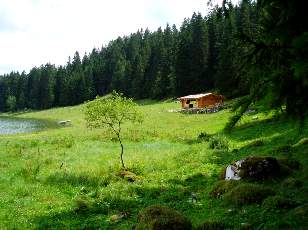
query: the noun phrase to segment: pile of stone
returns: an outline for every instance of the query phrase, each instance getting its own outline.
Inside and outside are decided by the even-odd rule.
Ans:
[[[181,109],[180,111],[181,113],[190,114],[196,114],[213,113],[218,112],[224,108],[224,105],[222,104],[215,104],[217,105],[206,108],[189,108]]]

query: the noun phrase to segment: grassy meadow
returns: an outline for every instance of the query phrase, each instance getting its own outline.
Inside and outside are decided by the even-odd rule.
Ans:
[[[130,171],[136,174],[138,178],[134,183],[116,175],[120,170],[119,145],[110,131],[86,128],[83,112],[84,105],[17,114],[18,117],[42,119],[52,123],[62,120],[72,120],[72,125],[63,127],[52,126],[44,131],[33,133],[0,136],[0,229],[131,229],[136,222],[139,211],[153,204],[164,205],[175,209],[190,219],[195,228],[204,221],[223,222],[233,229],[304,229],[307,223],[308,167],[308,149],[307,140],[302,138],[308,137],[308,129],[302,128],[300,132],[298,123],[271,113],[255,113],[245,116],[231,134],[224,134],[222,130],[232,113],[228,110],[223,110],[217,113],[188,115],[167,111],[180,108],[180,104],[172,102],[139,101],[144,117],[144,122],[140,124],[126,124],[123,129],[124,151],[124,160]],[[269,156],[299,160],[300,166],[286,176],[276,179],[250,183],[272,188],[275,195],[292,201],[294,205],[280,206],[270,200],[271,196],[263,202],[239,205],[228,201],[227,196],[216,198],[210,195],[220,176],[228,164],[247,156]],[[214,136],[214,139],[206,140],[198,137],[201,132]],[[121,213],[125,213],[124,218],[118,218]]]

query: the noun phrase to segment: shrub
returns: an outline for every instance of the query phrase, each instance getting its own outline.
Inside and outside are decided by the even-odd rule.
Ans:
[[[223,197],[226,201],[235,205],[244,205],[248,204],[261,203],[263,200],[269,196],[273,195],[276,193],[271,189],[260,185],[246,183],[242,184],[241,184],[234,188],[230,191],[226,193]]]
[[[225,180],[221,180],[214,184],[214,186],[210,192],[209,194],[211,197],[218,198],[232,189],[236,186],[237,186],[239,182],[237,181],[231,180],[227,181]]]
[[[199,230],[222,230],[227,228],[228,227],[225,223],[217,221],[210,221],[208,220],[202,223],[203,224],[198,225],[196,229]]]
[[[295,201],[291,199],[281,196],[271,196],[264,200],[262,206],[268,209],[290,209],[295,207],[298,206],[298,202]]]
[[[138,222],[133,228],[133,229],[138,230],[191,230],[192,228],[191,222],[185,217],[177,211],[167,207],[158,205],[154,205],[148,207],[139,213],[137,218],[137,222]]]
[[[223,135],[216,135],[212,137],[211,137],[209,141],[209,146],[211,149],[228,150],[229,148],[229,142],[225,136]]]
[[[198,140],[203,141],[209,141],[212,135],[208,134],[205,132],[201,132],[198,136]]]

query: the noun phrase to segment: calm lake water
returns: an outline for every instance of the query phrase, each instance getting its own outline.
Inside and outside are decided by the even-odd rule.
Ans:
[[[31,119],[14,118],[8,117],[0,117],[0,135],[10,134],[25,133],[37,131],[41,130],[47,127],[47,124],[46,124],[42,121]]]

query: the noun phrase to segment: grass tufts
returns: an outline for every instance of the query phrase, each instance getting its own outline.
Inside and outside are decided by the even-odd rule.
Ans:
[[[290,153],[292,149],[292,146],[290,145],[280,145],[282,146],[278,146],[273,149],[273,152],[280,153]]]
[[[300,204],[292,199],[281,196],[272,196],[267,198],[263,201],[263,202],[262,206],[267,209],[291,209],[298,206]]]
[[[299,161],[293,158],[279,158],[278,161],[280,165],[280,166],[284,166],[290,168],[292,170],[299,170],[301,165]]]
[[[227,137],[222,134],[217,134],[219,135],[212,136],[209,141],[209,147],[212,149],[225,150],[229,150],[229,142],[227,138]]]
[[[301,188],[303,186],[303,182],[295,178],[289,178],[285,179],[282,183],[282,187],[285,188],[294,188],[292,189],[296,188],[294,189]]]
[[[213,187],[209,194],[210,196],[214,198],[218,198],[222,196],[223,195],[228,192],[239,184],[239,182],[238,181],[230,180],[223,180],[216,182]]]
[[[198,136],[197,140],[198,139],[200,141],[205,141],[206,142],[210,140],[212,136],[212,135],[209,134],[205,132],[201,132]]]
[[[184,216],[175,210],[168,207],[158,205],[154,205],[148,207],[140,212],[137,219],[138,223],[132,228],[135,230],[191,230],[192,228],[191,222]]]
[[[264,145],[264,140],[260,139],[259,139],[257,140],[256,140],[250,143],[249,146],[252,147],[259,147]]]
[[[301,138],[298,142],[291,146],[294,148],[296,148],[304,145],[308,145],[308,137],[303,137],[305,138]]]
[[[220,221],[217,221],[207,220],[205,221],[201,224],[196,227],[196,230],[223,230],[228,228],[228,226],[224,223]]]
[[[80,214],[84,214],[90,211],[91,209],[91,205],[92,205],[88,198],[85,196],[79,196],[75,198],[73,202],[74,204],[74,208],[73,208],[76,213]]]
[[[266,198],[275,194],[275,192],[270,188],[260,185],[247,183],[243,183],[234,188],[230,191],[226,193],[223,197],[226,202],[236,205],[242,205],[255,204],[259,204]]]

